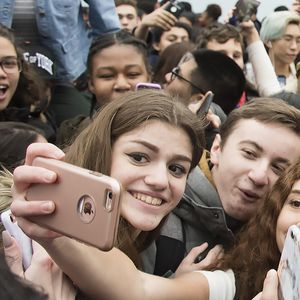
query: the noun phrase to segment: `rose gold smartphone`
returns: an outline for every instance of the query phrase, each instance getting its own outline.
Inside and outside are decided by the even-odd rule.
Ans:
[[[51,184],[33,184],[28,190],[26,197],[28,201],[51,200],[55,202],[55,210],[53,214],[44,216],[35,216],[30,218],[35,222],[50,229],[98,248],[107,251],[113,247],[117,232],[120,210],[120,195],[121,187],[117,180],[99,173],[72,165],[62,161],[40,157],[36,157],[33,162],[33,166],[44,167],[57,173],[57,179],[55,183]]]

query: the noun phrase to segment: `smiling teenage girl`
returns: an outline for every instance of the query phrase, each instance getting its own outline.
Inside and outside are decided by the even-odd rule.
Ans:
[[[89,91],[93,94],[92,107],[90,117],[86,117],[81,115],[72,119],[64,121],[59,130],[57,144],[62,145],[69,144],[89,123],[95,112],[102,106],[110,102],[118,99],[125,93],[129,91],[134,91],[137,83],[142,82],[151,82],[150,67],[147,60],[147,50],[144,42],[134,37],[129,33],[124,30],[117,33],[102,36],[94,40],[90,48],[87,63],[88,79]]]
[[[183,194],[188,173],[198,163],[204,144],[202,121],[181,104],[173,100],[163,92],[155,91],[141,91],[126,94],[122,98],[107,105],[97,114],[90,125],[78,137],[68,150],[65,160],[71,163],[109,175],[119,180],[123,187],[121,212],[122,216],[116,246],[129,255],[136,265],[140,265],[138,253],[153,240],[153,236],[162,223],[164,218],[177,204]],[[54,156],[58,151],[60,159],[63,155],[57,148],[54,152],[50,145],[36,145],[28,150],[27,165],[32,160],[28,157],[37,155]],[[36,177],[38,169],[33,167],[25,166],[15,172],[18,179],[18,172],[26,169],[30,170],[31,179],[38,182],[43,181],[41,176]],[[56,175],[49,171],[42,170],[50,175],[54,181]],[[29,205],[38,205],[28,202]]]

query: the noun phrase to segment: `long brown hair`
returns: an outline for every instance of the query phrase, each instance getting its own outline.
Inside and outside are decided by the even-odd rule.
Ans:
[[[169,95],[161,91],[149,90],[142,91],[128,92],[116,101],[110,102],[101,109],[96,115],[92,122],[76,139],[67,152],[66,157],[66,161],[85,168],[100,172],[107,175],[110,174],[112,148],[115,141],[122,135],[135,129],[140,126],[145,122],[152,119],[156,119],[184,130],[190,139],[193,148],[191,169],[197,165],[200,159],[205,143],[203,131],[203,121],[193,114],[182,104],[174,99]],[[159,228],[155,229],[150,232],[141,233],[136,240],[131,237],[134,229],[126,220],[121,219],[119,227],[119,232],[116,245],[124,252],[139,266],[138,252],[142,251],[153,239]]]
[[[277,220],[287,198],[290,193],[295,182],[300,179],[300,160],[297,163],[289,167],[279,178],[273,188],[262,203],[258,210],[258,213],[254,216],[240,233],[237,239],[236,246],[227,254],[223,258],[217,268],[233,270],[236,278],[236,284],[237,290],[235,299],[244,300],[252,299],[258,293],[263,289],[263,281],[269,269],[277,269],[280,258],[280,253],[276,241],[276,230]]]

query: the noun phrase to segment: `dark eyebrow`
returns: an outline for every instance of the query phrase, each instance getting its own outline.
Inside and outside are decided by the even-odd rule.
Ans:
[[[98,70],[102,70],[115,71],[115,68],[114,67],[106,66],[101,66],[96,69]],[[129,64],[131,65],[126,65],[125,67],[126,69],[134,67],[142,67],[138,64]]]
[[[256,148],[256,150],[262,153],[263,151],[264,153],[264,149],[259,145],[255,142],[251,140],[244,140],[240,142],[241,146],[243,144],[249,144],[255,148]],[[282,163],[284,163],[290,165],[290,161],[286,159],[278,157],[279,158],[276,158],[275,162]]]
[[[263,148],[255,142],[251,140],[244,140],[239,143],[239,144],[243,145],[244,144],[248,144],[252,146],[258,150],[259,152],[263,152]]]
[[[9,59],[14,58],[12,59],[17,59],[17,56],[5,56],[1,58],[2,60],[5,59]]]
[[[97,70],[105,70],[114,71],[114,68],[107,66],[108,67],[104,66],[102,67],[98,67]]]
[[[171,35],[167,35],[167,37],[177,38],[177,35],[173,34],[169,34]]]
[[[130,13],[128,14],[118,13],[118,16],[121,17],[127,16],[126,17],[130,16],[134,16],[134,14]]]
[[[131,65],[126,65],[125,68],[127,69],[135,67],[141,67],[141,65],[137,64],[129,64]]]
[[[290,34],[286,34],[282,36],[285,38],[295,38],[293,37],[298,38],[299,36],[300,35],[295,35],[295,36]]]
[[[154,145],[143,140],[133,140],[132,142],[143,145],[144,146],[152,151],[156,153],[160,152],[159,151],[158,147],[157,147]],[[187,156],[183,155],[175,155],[174,158],[174,160],[179,160],[186,161],[191,163],[191,158]]]
[[[300,190],[296,189],[292,189],[291,193],[289,194],[293,194],[300,195]]]

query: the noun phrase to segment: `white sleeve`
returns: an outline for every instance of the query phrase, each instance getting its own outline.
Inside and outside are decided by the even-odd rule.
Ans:
[[[262,41],[257,41],[252,43],[247,47],[247,51],[249,56],[249,61],[252,65],[253,70],[255,77],[256,84],[258,92],[261,97],[267,97],[278,93],[282,91],[276,75],[275,71],[268,54],[265,49]]]
[[[231,270],[224,271],[220,270],[215,270],[217,271],[200,271],[206,278],[208,280],[209,286],[209,300],[233,300],[234,298],[235,293],[236,289],[235,284],[235,279],[233,271]]]

